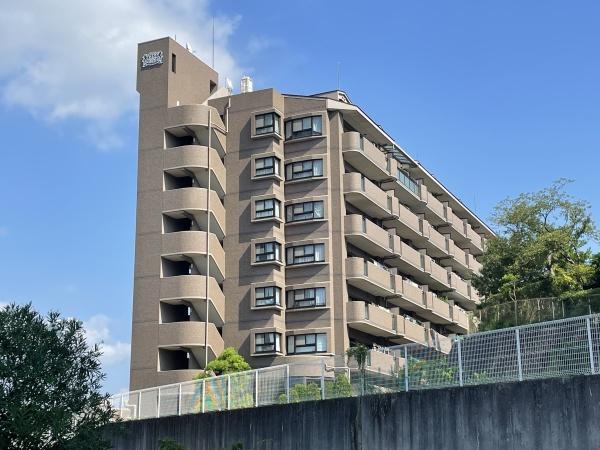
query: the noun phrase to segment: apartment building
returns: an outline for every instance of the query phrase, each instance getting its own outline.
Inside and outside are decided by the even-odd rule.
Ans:
[[[480,301],[469,280],[480,268],[479,258],[492,231],[341,91],[332,91],[308,96],[283,94],[273,88],[236,94],[219,87],[218,74],[177,42],[165,38],[138,45],[137,89],[140,95],[138,188],[131,369],[131,389],[190,380],[227,346],[234,346],[255,368],[297,361],[325,360],[330,365],[343,365],[345,350],[355,342],[378,347],[411,342],[447,349],[450,335],[469,332],[469,313]],[[390,359],[379,351],[368,363],[374,368],[389,368]]]

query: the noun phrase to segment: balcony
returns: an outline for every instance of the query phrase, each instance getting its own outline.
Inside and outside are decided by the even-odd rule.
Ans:
[[[404,358],[400,356],[397,356],[389,352],[381,351],[377,349],[370,349],[367,360],[367,370],[374,371],[380,373],[391,374],[398,370],[399,368],[404,367]]]
[[[447,224],[440,228],[439,231],[441,232],[450,234],[452,240],[457,244],[461,245],[461,247],[465,247],[465,246],[469,241],[466,235],[465,229],[465,225],[463,219],[459,218],[454,212],[449,212]]]
[[[445,225],[449,222],[448,217],[448,211],[447,207],[434,196],[428,189],[426,185],[422,184],[420,186],[421,197],[422,203],[418,205],[418,211],[423,213],[431,224],[435,226]]]
[[[346,173],[343,175],[344,193],[345,200],[349,203],[372,217],[382,219],[390,218],[398,215],[398,203],[392,193],[386,193],[365,177],[359,173]]]
[[[395,180],[382,182],[382,188],[386,190],[392,190],[395,192],[395,196],[403,203],[407,205],[416,207],[422,204],[420,189],[420,185],[403,169],[399,167],[399,163],[394,159],[390,159],[391,164],[390,171]]]
[[[367,303],[363,301],[351,301],[347,303],[347,321],[349,327],[366,333],[374,336],[385,337],[391,337],[396,335],[396,319],[390,310],[376,305]]]
[[[208,339],[205,345],[205,323],[198,321],[189,321],[185,322],[178,322],[164,323],[159,325],[158,347],[162,349],[175,350],[180,350],[185,349],[190,351],[199,363],[201,367],[205,367],[204,350],[208,346],[208,357],[210,361],[215,358],[224,350],[224,342],[215,325],[211,323],[208,324]]]
[[[173,136],[175,142],[178,138],[187,137],[193,137],[197,144],[202,145],[208,145],[209,138],[208,134],[209,114],[211,119],[212,133],[210,137],[211,143],[211,147],[215,148],[222,158],[225,154],[226,145],[225,128],[218,112],[215,108],[199,104],[191,104],[172,107],[167,109],[167,124],[165,128],[170,136]]]
[[[428,267],[429,268],[428,272],[430,276],[428,283],[432,288],[439,290],[448,290],[451,288],[448,276],[448,270],[438,264],[430,258],[428,256],[424,255],[426,263],[426,272]]]
[[[484,245],[484,238],[473,229],[469,223],[465,223],[465,232],[466,236],[469,240],[470,243],[471,253],[475,255],[479,255],[483,253]]]
[[[423,244],[427,242],[427,238],[423,236],[419,217],[404,205],[398,202],[398,214],[390,219],[384,221],[384,225],[387,227],[396,229],[398,235],[415,242],[423,243]]]
[[[215,149],[204,146],[196,145],[185,145],[177,147],[166,149],[164,153],[164,158],[163,167],[167,173],[177,176],[185,176],[192,172],[202,187],[208,187],[208,179],[207,172],[209,164],[209,154],[210,154],[211,182],[211,189],[218,193],[220,198],[224,198],[226,186],[226,171],[220,156]]]
[[[449,354],[452,348],[452,339],[437,332],[432,329],[428,329],[430,330],[426,330],[426,337],[428,346],[437,350],[442,353]]]
[[[398,248],[400,244],[400,238],[394,234],[391,234],[386,230],[360,215],[353,214],[345,216],[344,221],[346,241],[353,245],[371,255],[382,257],[388,257],[394,255],[394,248]]]
[[[213,233],[208,234],[209,253],[207,250],[207,233],[202,231],[183,231],[162,234],[162,256],[171,261],[186,261],[193,260],[196,267],[200,270],[205,270],[207,253],[211,254],[209,263],[210,275],[216,279],[218,283],[223,282],[225,275],[225,252],[217,237]]]
[[[420,324],[413,320],[400,315],[397,315],[397,327],[398,337],[390,339],[397,344],[415,343],[425,345],[427,341],[426,334],[426,329]]]
[[[390,162],[384,153],[372,143],[357,132],[345,132],[342,137],[342,148],[344,160],[348,162],[353,167],[358,170],[368,178],[378,181],[387,180],[393,177],[390,172]]]
[[[467,263],[468,268],[472,271],[472,273],[477,275],[481,273],[482,267],[482,265],[473,255],[467,254],[465,256]]]
[[[469,332],[469,319],[467,313],[463,309],[456,305],[452,305],[452,323],[447,328],[453,332],[458,333],[465,334]]]
[[[430,226],[428,222],[423,222],[423,235],[428,238],[427,252],[429,256],[440,258],[444,258],[449,256],[449,243],[444,235],[440,234],[437,230]]]
[[[423,290],[418,286],[399,276],[396,276],[400,279],[396,281],[396,297],[389,299],[391,303],[402,308],[404,310],[413,311],[419,314],[419,315],[427,309],[426,301]]]
[[[433,292],[427,292],[426,297],[427,309],[425,313],[421,314],[422,317],[433,323],[440,324],[448,324],[452,323],[452,305],[440,299]]]
[[[206,298],[210,299],[209,306],[209,321],[219,326],[223,325],[225,318],[225,297],[215,278],[198,275],[182,275],[171,277],[161,278],[160,283],[160,301],[165,303],[174,304],[189,304],[193,306],[203,320],[205,319],[206,309]],[[208,280],[208,297],[206,294],[206,283]]]
[[[177,219],[193,216],[197,222],[206,228],[207,222],[207,195],[210,195],[210,224],[211,232],[218,236],[219,239],[223,239],[225,232],[225,209],[216,192],[214,191],[196,187],[185,188],[168,190],[163,192],[163,213]]]
[[[376,265],[361,258],[355,257],[346,258],[346,275],[348,284],[356,287],[366,292],[376,296],[387,297],[395,295],[395,276],[386,270]]]
[[[456,273],[451,273],[451,286],[453,290],[448,295],[448,296],[461,304],[466,310],[473,310],[479,302],[479,297],[475,289],[462,279]]]
[[[423,274],[421,253],[404,242],[401,241],[399,251],[396,250],[394,258],[389,260],[389,264],[399,268],[402,273],[403,273],[422,278]]]

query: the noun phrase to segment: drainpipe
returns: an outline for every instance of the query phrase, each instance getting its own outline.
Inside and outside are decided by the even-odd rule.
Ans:
[[[209,285],[210,263],[210,216],[211,170],[211,153],[212,123],[212,112],[209,108],[208,115],[208,154],[207,158],[208,174],[208,178],[207,199],[206,203],[207,209],[207,222],[206,245],[206,265],[205,288],[206,301],[205,318],[205,369],[208,362],[208,335],[209,313],[209,305],[210,301],[209,296]]]

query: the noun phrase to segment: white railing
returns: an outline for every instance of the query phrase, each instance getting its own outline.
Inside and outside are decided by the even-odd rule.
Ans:
[[[373,348],[380,365],[376,370],[371,366],[363,373],[355,367],[329,367],[322,363],[298,363],[276,366],[114,395],[110,399],[111,404],[121,419],[130,420],[262,406],[271,404],[323,399],[372,393],[383,393],[534,379],[599,373],[600,353],[600,314],[577,317],[455,337],[451,339],[452,346],[448,352],[416,344]]]

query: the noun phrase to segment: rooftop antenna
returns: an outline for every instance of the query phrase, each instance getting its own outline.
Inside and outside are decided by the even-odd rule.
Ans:
[[[340,63],[338,60],[337,65],[337,89],[339,92],[340,88]]]
[[[214,49],[215,51],[215,22],[214,17],[213,15],[212,22],[212,67],[214,70],[215,55],[214,57],[215,54]]]

